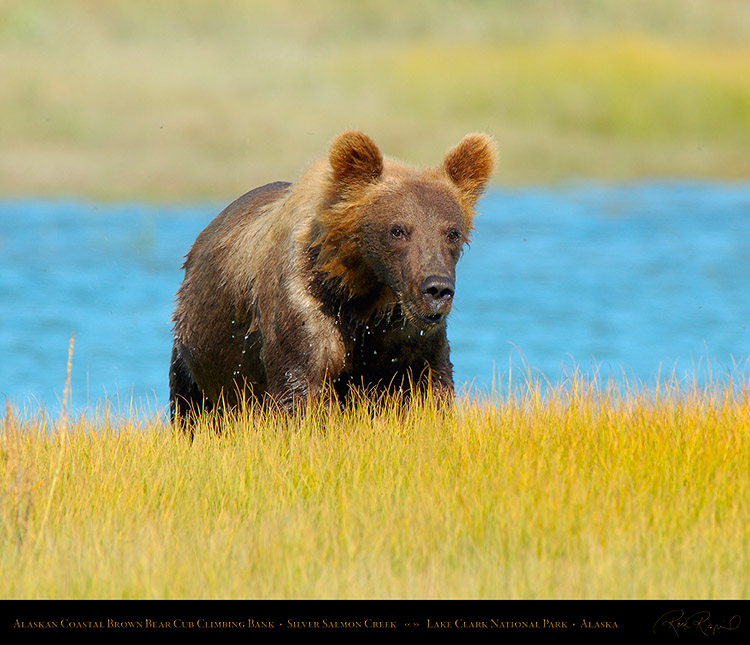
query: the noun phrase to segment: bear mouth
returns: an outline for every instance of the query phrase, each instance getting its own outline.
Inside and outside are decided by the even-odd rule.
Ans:
[[[444,314],[438,313],[430,315],[423,315],[419,314],[417,315],[420,320],[429,324],[436,324],[440,322],[445,317]]]
[[[441,323],[446,318],[446,314],[441,313],[425,314],[419,313],[410,308],[408,310],[409,317],[418,327],[425,328],[433,327]]]

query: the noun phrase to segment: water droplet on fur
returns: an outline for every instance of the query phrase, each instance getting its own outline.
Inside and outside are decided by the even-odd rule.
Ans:
[[[391,361],[391,363],[396,363],[398,359],[396,358],[392,358]]]
[[[377,355],[377,350],[373,350],[373,354],[376,355]]]
[[[420,330],[419,332],[419,336],[423,336],[424,334],[424,330]]]
[[[232,320],[231,323],[233,326],[235,324],[235,320]]]

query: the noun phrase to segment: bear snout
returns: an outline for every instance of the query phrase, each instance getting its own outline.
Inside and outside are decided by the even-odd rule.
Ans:
[[[424,300],[428,306],[434,313],[443,315],[447,314],[450,308],[455,291],[455,282],[450,276],[432,275],[425,278],[420,285],[420,290]]]

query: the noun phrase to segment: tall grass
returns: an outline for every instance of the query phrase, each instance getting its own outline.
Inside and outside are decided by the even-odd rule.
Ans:
[[[161,419],[140,420],[103,411],[94,420],[72,417],[62,427],[41,415],[21,419],[7,406],[1,435],[0,572],[6,598],[750,598],[750,511],[745,501],[750,498],[750,403],[746,386],[735,383],[698,385],[672,382],[655,389],[607,384],[574,376],[559,386],[546,388],[534,382],[492,400],[463,399],[453,414],[439,411],[432,405],[392,406],[375,415],[365,407],[290,419],[249,411],[231,422],[220,437],[206,423],[198,427],[193,441],[172,433]]]

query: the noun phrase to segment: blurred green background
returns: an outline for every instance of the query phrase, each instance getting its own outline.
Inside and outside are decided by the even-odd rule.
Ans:
[[[261,183],[295,177],[307,161],[324,154],[331,138],[343,128],[360,128],[373,136],[385,153],[418,164],[434,164],[467,131],[486,131],[497,137],[501,161],[494,181],[507,184],[552,182],[581,178],[623,179],[649,177],[750,179],[750,3],[746,0],[284,0],[262,1],[216,0],[0,0],[0,196],[81,196],[98,199],[155,199],[232,198]]]

